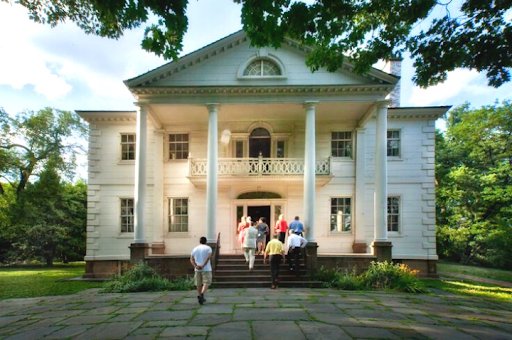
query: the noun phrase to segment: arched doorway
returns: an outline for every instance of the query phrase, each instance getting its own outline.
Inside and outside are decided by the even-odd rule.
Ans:
[[[271,156],[271,136],[268,130],[260,127],[253,130],[249,137],[249,157],[254,158],[261,156],[267,158]]]

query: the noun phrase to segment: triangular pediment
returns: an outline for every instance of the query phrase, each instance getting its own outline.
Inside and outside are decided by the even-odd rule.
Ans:
[[[244,31],[239,31],[180,58],[139,76],[125,81],[126,85],[131,89],[150,88],[209,87],[226,87],[235,86],[242,87],[305,86],[366,86],[377,85],[392,86],[398,81],[398,77],[373,69],[363,76],[354,73],[352,65],[346,61],[341,69],[335,72],[329,72],[323,68],[313,73],[306,65],[305,60],[307,51],[299,43],[287,38],[279,49],[269,48],[260,48],[251,46],[249,39]],[[277,64],[283,73],[277,76],[252,77],[244,76],[244,68],[252,61],[260,58],[266,58]]]

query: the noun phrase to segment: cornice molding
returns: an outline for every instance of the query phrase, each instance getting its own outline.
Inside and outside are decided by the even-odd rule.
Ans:
[[[393,85],[375,85],[325,85],[303,86],[264,86],[260,87],[250,86],[236,86],[202,87],[146,87],[132,88],[131,90],[134,95],[145,97],[176,96],[209,96],[213,95],[236,96],[245,95],[243,96],[280,95],[307,95],[360,94],[384,94],[390,91]]]
[[[90,123],[95,122],[136,122],[136,111],[76,111],[82,119]]]

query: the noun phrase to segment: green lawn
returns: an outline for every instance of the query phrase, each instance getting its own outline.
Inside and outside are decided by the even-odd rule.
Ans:
[[[61,264],[57,264],[51,268],[39,266],[37,267],[4,267],[0,268],[0,299],[34,297],[73,294],[86,289],[102,287],[103,283],[99,282],[73,281],[67,279],[83,276],[85,265],[82,261],[81,263]]]
[[[491,279],[504,281],[512,283],[512,271],[503,270],[483,267],[475,266],[464,265],[453,263],[439,261],[437,267],[439,273],[448,275],[451,273],[456,273]]]

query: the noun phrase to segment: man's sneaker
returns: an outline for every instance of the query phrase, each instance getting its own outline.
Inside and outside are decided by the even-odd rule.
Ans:
[[[200,305],[203,305],[204,301],[204,298],[201,296],[196,297],[198,298],[198,301]]]

